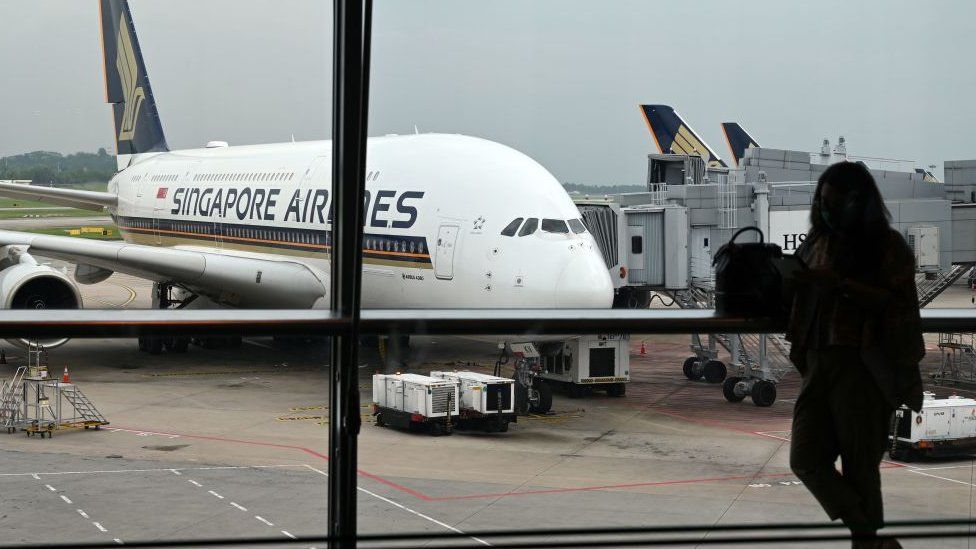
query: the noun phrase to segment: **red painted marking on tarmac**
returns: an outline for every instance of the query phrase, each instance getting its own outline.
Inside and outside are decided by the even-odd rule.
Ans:
[[[633,488],[717,482],[739,480],[748,480],[789,476],[794,476],[793,472],[770,474],[729,476],[725,477],[708,477],[679,480],[609,485],[524,491],[520,492],[508,492],[477,494],[458,496],[433,497],[431,501],[444,501],[474,499],[495,498],[518,496],[551,494],[575,492]]]
[[[703,483],[789,476],[793,473],[783,473],[721,477],[711,477],[653,482],[552,489],[517,492],[506,492],[433,497],[366,471],[359,469],[358,474],[398,491],[428,502],[509,497],[514,496],[537,495],[589,491]],[[163,435],[174,435],[186,438],[270,447],[300,451],[328,462],[328,456],[306,447],[209,435],[197,435],[119,427],[119,430],[135,432],[151,432]]]

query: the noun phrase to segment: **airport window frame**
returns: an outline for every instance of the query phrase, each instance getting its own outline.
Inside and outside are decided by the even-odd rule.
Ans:
[[[573,331],[613,331],[621,333],[689,333],[696,332],[765,333],[778,331],[783,327],[776,320],[760,318],[749,319],[718,314],[710,310],[676,313],[656,310],[626,311],[561,312],[554,310],[489,311],[481,310],[442,311],[394,310],[361,310],[356,301],[353,311],[291,310],[83,310],[70,317],[56,310],[33,310],[11,311],[0,319],[0,337],[71,335],[81,337],[131,337],[135,335],[193,334],[204,335],[244,334],[251,335],[316,334],[351,337],[359,334],[406,333],[421,327],[430,334],[470,334],[526,332],[557,334]],[[976,311],[961,309],[923,311],[923,330],[928,331],[976,331]],[[361,243],[355,237],[357,213],[347,219],[348,211],[362,211],[357,206],[338,211],[337,223],[344,223],[346,232],[333,242],[333,276],[356,277],[359,270],[341,268],[335,258],[344,248],[354,247],[361,260]],[[351,28],[336,33],[336,56],[359,47],[355,27],[344,22],[342,26]],[[331,521],[329,546],[355,547],[355,535],[335,538]],[[336,0],[345,9],[336,11],[337,27],[356,3],[351,0]],[[342,110],[344,116],[365,115],[365,109],[357,112],[354,104]],[[343,185],[357,185],[362,193],[364,177]],[[337,67],[335,86],[342,85],[343,75]],[[341,292],[332,291],[333,302],[344,296]],[[213,541],[200,540],[193,545],[214,545]],[[340,141],[348,138],[338,131],[333,140]],[[710,527],[718,531],[735,531],[727,527]],[[364,146],[364,131],[359,142],[351,146]],[[355,479],[353,475],[351,496],[355,497]],[[368,96],[363,92],[357,96],[361,103]],[[332,190],[336,194],[337,178],[333,177]],[[555,532],[535,532],[544,536],[553,536]],[[529,530],[515,534],[523,536],[534,534]],[[240,543],[246,540],[227,540],[226,544]],[[317,242],[321,234],[316,230],[314,237]],[[267,542],[281,544],[280,539]],[[369,10],[366,16],[368,34]],[[368,56],[368,40],[364,49]]]

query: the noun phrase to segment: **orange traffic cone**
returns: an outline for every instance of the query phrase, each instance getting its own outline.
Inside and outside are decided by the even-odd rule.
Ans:
[[[645,342],[643,341],[641,342],[640,351],[640,355],[646,355],[646,349]]]
[[[65,365],[65,366],[62,378],[62,383],[71,383],[69,372],[67,365]]]

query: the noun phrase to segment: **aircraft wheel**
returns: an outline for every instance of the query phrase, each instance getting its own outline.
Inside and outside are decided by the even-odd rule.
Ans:
[[[738,395],[735,391],[736,384],[742,380],[738,377],[730,377],[725,380],[722,387],[724,396],[728,401],[733,403],[740,402],[745,398],[745,395]]]
[[[529,406],[531,412],[540,413],[546,413],[550,411],[552,406],[552,401],[553,395],[551,386],[549,384],[537,379],[534,381],[533,386],[530,392]]]
[[[169,348],[170,351],[176,353],[186,353],[188,350],[190,342],[190,338],[186,337],[175,337],[172,342]]]
[[[626,384],[622,383],[615,383],[608,386],[606,390],[608,396],[613,397],[621,397],[625,396],[626,392]]]
[[[774,383],[766,380],[757,380],[753,386],[751,397],[755,405],[761,407],[769,407],[774,403],[777,395],[776,387]]]
[[[163,349],[163,338],[149,336],[147,339],[147,350],[150,355],[158,355],[162,353]]]
[[[683,364],[683,372],[686,377],[690,380],[696,380],[700,378],[694,374],[694,369],[695,365],[699,362],[699,358],[697,356],[693,356],[686,359]]]
[[[726,378],[727,370],[725,364],[717,360],[708,360],[703,367],[703,371],[706,382],[711,383],[720,383]]]
[[[515,407],[516,413],[523,415],[527,414],[529,411],[529,404],[528,391],[522,384],[515,382]]]

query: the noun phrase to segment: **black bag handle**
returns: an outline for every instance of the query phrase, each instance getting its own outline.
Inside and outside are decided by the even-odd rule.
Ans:
[[[748,226],[740,229],[733,234],[729,241],[730,244],[741,234],[745,232],[752,231],[759,232],[760,244],[764,243],[764,235],[761,229],[755,226]]]

